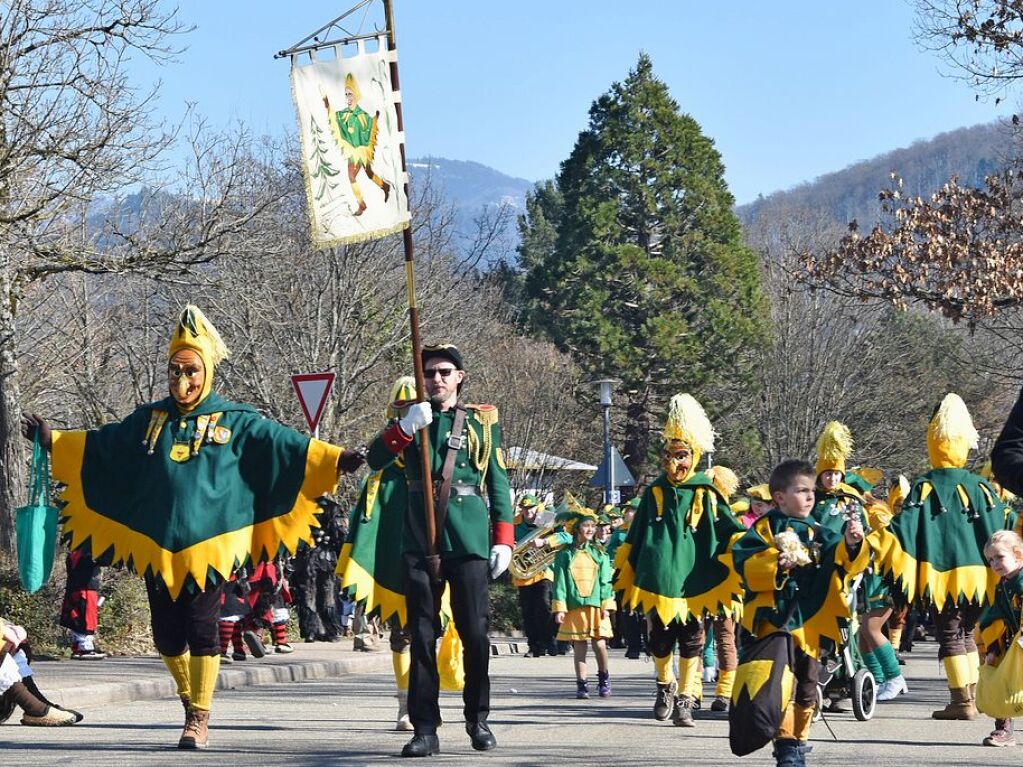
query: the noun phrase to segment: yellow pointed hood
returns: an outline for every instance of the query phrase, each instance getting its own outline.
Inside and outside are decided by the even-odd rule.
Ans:
[[[196,352],[202,360],[205,368],[205,377],[204,384],[196,405],[202,402],[211,392],[216,365],[229,357],[229,351],[218,331],[198,307],[188,303],[181,312],[171,338],[168,350],[168,361],[176,352],[186,349]]]
[[[936,469],[949,468],[963,468],[967,463],[969,451],[978,447],[979,436],[966,405],[957,393],[949,393],[943,399],[933,416],[928,426],[927,439],[928,453],[931,466]]]
[[[831,421],[826,424],[819,438],[817,445],[817,455],[816,472],[818,476],[825,471],[833,470],[845,473],[846,469],[846,462],[852,452],[853,442],[851,433],[847,426],[837,421]]]

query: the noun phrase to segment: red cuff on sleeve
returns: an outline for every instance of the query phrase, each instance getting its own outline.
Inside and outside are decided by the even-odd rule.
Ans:
[[[511,523],[505,522],[495,522],[493,525],[493,545],[508,545],[514,549],[515,545],[514,527]]]
[[[382,437],[385,446],[391,453],[396,455],[402,452],[413,441],[413,437],[406,435],[401,429],[397,422],[383,432]]]

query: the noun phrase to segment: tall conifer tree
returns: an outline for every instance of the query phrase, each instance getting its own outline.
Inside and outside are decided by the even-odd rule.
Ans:
[[[520,223],[519,263],[524,271],[529,325],[572,354],[589,373],[622,378],[628,399],[625,449],[631,470],[641,476],[661,409],[673,393],[685,390],[699,397],[724,379],[739,387],[753,383],[750,369],[755,350],[766,337],[766,315],[756,255],[742,244],[740,224],[733,211],[734,200],[724,180],[724,166],[713,142],[669,95],[666,85],[654,76],[651,60],[642,53],[634,71],[591,105],[589,127],[582,133],[554,183],[538,186]],[[720,413],[726,403],[707,402],[709,411]]]

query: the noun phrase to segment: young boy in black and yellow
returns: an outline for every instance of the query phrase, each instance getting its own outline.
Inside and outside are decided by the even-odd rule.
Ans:
[[[794,694],[775,739],[775,756],[778,767],[805,767],[806,741],[816,704],[820,665],[818,661],[822,640],[841,641],[841,630],[848,625],[849,611],[846,599],[847,579],[866,568],[869,550],[862,545],[863,529],[859,518],[849,520],[840,534],[814,523],[811,514],[814,506],[816,474],[814,467],[804,461],[788,460],[778,465],[771,474],[769,485],[775,507],[762,516],[732,547],[733,562],[746,590],[743,625],[759,639],[778,631],[790,632],[796,653],[792,670],[795,677]]]

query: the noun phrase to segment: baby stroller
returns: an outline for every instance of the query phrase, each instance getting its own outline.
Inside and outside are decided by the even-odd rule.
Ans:
[[[850,592],[850,604],[854,607],[849,625],[841,631],[842,643],[838,646],[822,648],[820,659],[821,666],[818,685],[818,703],[813,720],[820,719],[828,702],[847,698],[851,699],[853,712],[857,720],[864,721],[871,719],[875,711],[877,686],[874,676],[865,666],[857,640],[859,621],[856,607],[857,597],[861,592],[862,576],[857,576]]]

